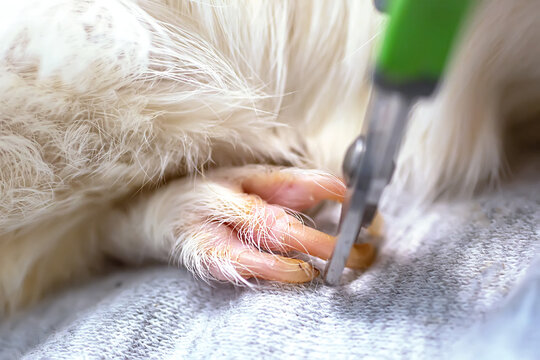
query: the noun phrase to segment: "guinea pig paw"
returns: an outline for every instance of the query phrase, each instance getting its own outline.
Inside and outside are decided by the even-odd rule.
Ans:
[[[246,283],[245,279],[254,278],[293,283],[307,282],[318,276],[319,272],[309,263],[291,257],[296,251],[327,260],[331,255],[336,241],[334,237],[307,226],[300,219],[298,212],[309,208],[324,200],[342,201],[345,193],[345,186],[338,178],[319,172],[299,169],[267,167],[241,167],[218,172],[212,177],[219,185],[216,201],[217,205],[200,229],[196,232],[199,240],[196,245],[191,247],[192,259],[197,259],[197,264],[191,267],[196,273],[205,270],[214,278],[231,281],[235,283]],[[351,268],[360,269],[368,267],[374,259],[375,251],[371,244],[358,244],[353,247],[346,265]]]

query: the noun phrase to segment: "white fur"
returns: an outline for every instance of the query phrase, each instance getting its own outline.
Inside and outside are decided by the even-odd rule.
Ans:
[[[205,169],[258,162],[337,169],[345,147],[359,131],[369,91],[368,62],[380,21],[368,1],[296,1],[78,0],[23,0],[0,3],[0,312],[37,299],[47,289],[100,266],[104,253],[133,262],[148,260],[168,261],[171,255],[196,272],[203,268],[195,246],[204,243],[201,216],[232,216],[218,200],[231,196],[209,176],[202,180]],[[423,183],[423,194],[437,194],[455,186],[470,189],[499,171],[501,160],[500,131],[496,120],[505,116],[496,105],[500,100],[498,88],[525,74],[537,82],[538,42],[538,4],[535,0],[489,1],[482,11],[436,102],[439,110],[413,122],[402,158],[398,181],[415,187]],[[515,16],[500,16],[494,29],[487,18],[507,11]],[[518,42],[507,33],[517,26],[524,31]],[[457,96],[456,92],[464,78],[471,84]],[[474,136],[461,132],[470,124]],[[487,61],[500,55],[501,63]]]

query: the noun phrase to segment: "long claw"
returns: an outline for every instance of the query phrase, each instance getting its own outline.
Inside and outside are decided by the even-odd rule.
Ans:
[[[319,271],[306,262],[299,260],[261,252],[246,251],[239,254],[237,258],[238,263],[244,266],[257,278],[276,281],[292,283],[302,283],[310,281],[319,275]]]
[[[289,225],[283,242],[295,250],[309,254],[320,258],[326,260],[330,258],[336,243],[336,238],[334,237],[304,225],[294,217],[287,215],[289,221]],[[361,269],[368,267],[373,261],[375,254],[375,248],[370,244],[355,244],[351,249],[346,265],[348,268]]]
[[[299,211],[307,209],[314,206],[322,200],[330,200],[342,202],[345,194],[346,188],[342,181],[337,178],[328,175],[310,174],[308,171],[299,173],[275,170],[269,173],[256,173],[249,176],[243,180],[242,185],[243,190],[248,193],[256,194],[269,203],[287,207]]]
[[[255,238],[258,244],[263,244],[265,250],[272,251],[279,249],[286,251],[295,250],[326,260],[330,258],[336,243],[336,238],[310,227],[306,226],[293,216],[289,215],[282,209],[276,206],[267,205],[264,210],[264,220],[255,225]],[[370,244],[355,244],[352,248],[346,266],[351,268],[360,269],[368,267],[374,259],[375,253],[375,248]]]
[[[235,233],[226,227],[218,225],[213,233],[218,235],[219,239],[216,239],[216,245],[212,252],[212,255],[219,258],[227,258],[226,263],[232,263],[237,273],[246,279],[253,277],[266,280],[277,281],[291,283],[302,283],[310,281],[319,275],[319,271],[306,262],[299,260],[271,254],[259,251],[253,247],[245,244],[240,241]],[[219,261],[211,263],[214,264],[210,268],[211,273],[217,278],[223,280],[227,280],[226,270],[219,265]]]

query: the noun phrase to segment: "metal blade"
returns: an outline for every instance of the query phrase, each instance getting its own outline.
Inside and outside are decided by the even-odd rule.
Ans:
[[[397,153],[406,125],[409,111],[413,103],[413,99],[405,97],[398,93],[375,90],[372,95],[367,119],[369,123],[367,136],[365,140],[365,151],[358,152],[348,151],[345,168],[347,173],[344,178],[349,179],[346,199],[343,206],[338,238],[332,256],[328,261],[323,275],[326,282],[331,285],[338,285],[352,246],[356,241],[363,226],[367,226],[372,222],[382,193],[392,176],[394,168],[394,159]],[[363,140],[360,136],[350,148],[358,147],[358,141]]]

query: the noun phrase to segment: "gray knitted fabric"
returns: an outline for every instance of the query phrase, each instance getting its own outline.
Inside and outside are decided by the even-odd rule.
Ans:
[[[540,353],[539,326],[540,322],[538,270],[535,287],[525,286],[514,297],[514,304],[524,300],[518,295],[532,288],[535,310],[524,317],[526,325],[516,324],[513,332],[515,336],[527,335],[516,342],[497,343],[506,350],[498,353],[496,342],[503,338],[495,333],[510,324],[498,311],[531,264],[540,243],[540,172],[532,166],[500,191],[466,203],[440,205],[423,215],[413,214],[390,219],[391,226],[387,241],[381,245],[377,262],[366,273],[347,272],[343,286],[331,288],[319,282],[303,286],[266,285],[260,292],[219,284],[211,287],[194,279],[185,270],[162,267],[145,268],[119,272],[57,295],[29,311],[0,325],[0,359],[18,359],[125,358],[129,359],[170,358],[276,358],[391,359],[402,358],[431,359],[442,357],[478,359],[489,353],[489,358],[533,358]]]

